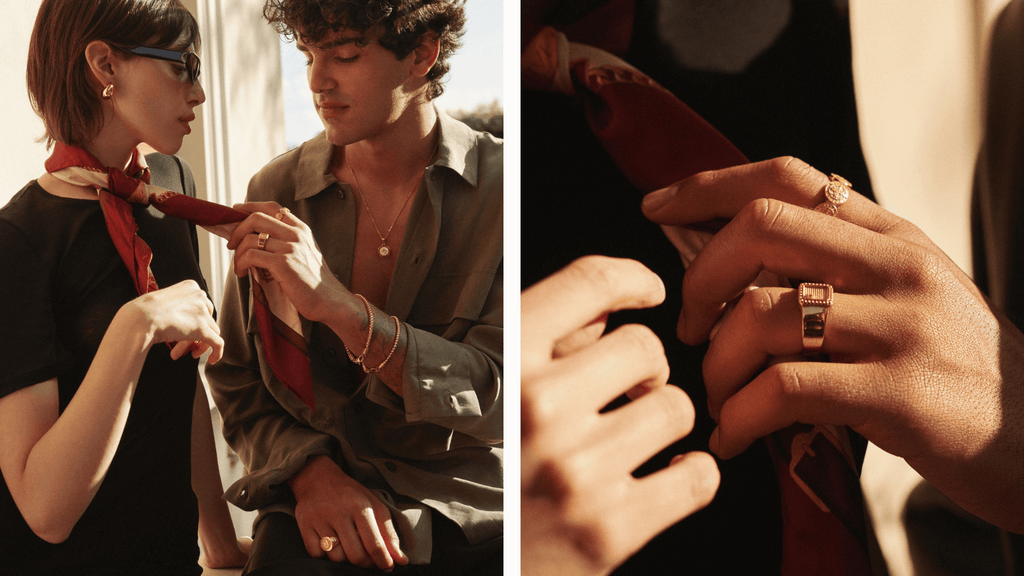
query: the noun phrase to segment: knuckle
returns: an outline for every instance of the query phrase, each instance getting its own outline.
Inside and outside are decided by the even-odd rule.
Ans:
[[[915,292],[928,291],[937,283],[944,282],[947,278],[948,271],[945,260],[938,255],[924,249],[906,250],[896,261],[900,264],[899,281],[898,286]]]
[[[721,474],[714,458],[709,454],[701,452],[692,452],[685,455],[681,461],[672,465],[684,467],[685,480],[678,483],[679,490],[676,495],[681,503],[695,510],[705,507],[713,500],[721,480]]]
[[[818,192],[823,175],[801,159],[791,156],[782,156],[767,161],[766,165],[768,176],[774,184],[781,187],[803,191],[808,189],[812,194]]]
[[[534,386],[523,386],[521,393],[521,435],[524,445],[529,443],[551,424],[564,417],[564,409],[560,408],[550,386],[541,384]]]
[[[736,311],[742,314],[750,319],[754,326],[766,326],[770,325],[773,314],[777,304],[777,298],[770,290],[755,289],[746,291],[738,302]]]
[[[651,392],[651,398],[657,401],[649,403],[656,413],[650,416],[656,421],[662,422],[679,436],[687,434],[692,430],[696,414],[692,401],[682,389],[676,386],[668,385]]]
[[[656,334],[648,327],[638,324],[627,324],[615,329],[612,333],[621,349],[622,355],[630,358],[632,362],[656,362],[660,368],[661,365],[667,366],[663,344]]]
[[[702,189],[713,185],[719,179],[720,171],[716,170],[709,170],[707,171],[700,172],[690,177],[688,184],[691,183],[695,186]]]
[[[769,236],[774,234],[782,228],[787,214],[787,203],[771,198],[760,198],[750,202],[741,210],[737,217],[746,228],[761,236]]]
[[[795,364],[789,363],[781,363],[770,368],[773,374],[773,379],[777,389],[778,394],[784,399],[793,399],[801,397],[806,391],[806,383],[802,378]]]

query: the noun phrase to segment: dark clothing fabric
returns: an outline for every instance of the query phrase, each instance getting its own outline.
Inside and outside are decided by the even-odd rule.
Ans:
[[[637,471],[638,477],[667,466],[674,454],[706,449],[714,423],[707,411],[701,364],[706,347],[685,347],[676,336],[684,269],[678,254],[657,225],[646,220],[640,210],[641,193],[622,176],[586,126],[581,103],[561,95],[524,91],[522,98],[523,119],[522,178],[522,283],[526,288],[582,255],[596,254],[637,259],[661,277],[667,288],[666,302],[652,309],[618,312],[609,319],[609,329],[631,322],[649,326],[664,344],[671,371],[670,382],[686,390],[697,410],[694,432],[666,449]],[[673,92],[733,141],[752,162],[792,154],[827,172],[836,172],[851,180],[857,190],[871,198],[871,188],[859,143],[853,90],[848,21],[825,0],[793,1],[789,16],[776,39],[738,73],[689,68],[678,60],[661,35],[657,2],[637,0],[632,41],[624,59]],[[616,574],[647,574],[661,572],[668,558],[685,556],[687,571],[696,574],[779,574],[781,559],[781,517],[778,485],[764,444],[756,443],[742,455],[719,463],[722,484],[712,504],[665,531],[617,569]]]
[[[336,563],[329,560],[311,558],[306,550],[295,518],[287,513],[275,512],[268,515],[258,524],[250,554],[250,559],[243,571],[243,576],[292,576],[297,573],[312,576],[369,576],[382,574],[377,568],[362,568],[346,563]],[[436,511],[431,511],[433,531],[431,563],[396,566],[390,574],[416,576],[496,576],[503,573],[503,537],[499,536],[477,545],[470,545],[458,525]]]
[[[226,499],[243,509],[259,509],[257,524],[270,512],[294,512],[295,502],[287,483],[313,456],[328,455],[348,475],[368,489],[390,509],[404,551],[415,564],[430,563],[431,509],[457,523],[474,545],[489,541],[503,532],[503,312],[502,281],[503,143],[439,112],[439,147],[436,161],[426,169],[420,189],[411,201],[409,218],[383,312],[398,317],[407,343],[402,397],[397,395],[375,375],[366,375],[349,361],[342,341],[326,324],[304,322],[316,398],[315,412],[284,387],[269,368],[251,309],[249,279],[233,277],[227,282],[220,321],[226,352],[221,361],[206,368],[212,395],[224,419],[223,434],[245,465],[245,475],[226,490]],[[309,225],[323,252],[325,264],[348,286],[353,273],[357,199],[348,183],[339,182],[328,168],[335,148],[323,133],[274,160],[251,179],[248,201],[276,201]]]
[[[189,355],[172,362],[167,345],[154,345],[144,364],[121,441],[101,487],[66,541],[54,546],[37,537],[25,523],[5,484],[0,492],[0,562],[4,574],[199,574],[197,536],[198,508],[190,483],[191,422],[198,362]],[[64,410],[82,382],[112,318],[123,305],[138,296],[130,276],[109,237],[98,201],[56,197],[31,181],[0,212],[0,268],[6,271],[0,283],[0,397],[57,377],[60,412]],[[153,273],[162,288],[190,278],[205,286],[198,262],[198,245],[194,228],[183,220],[167,217],[147,206],[137,205],[133,207],[140,235],[154,250]],[[154,185],[195,195],[189,167],[174,157],[149,155]]]

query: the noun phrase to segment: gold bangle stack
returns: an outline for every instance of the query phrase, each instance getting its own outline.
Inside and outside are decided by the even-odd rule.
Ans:
[[[395,322],[396,329],[395,338],[391,349],[383,361],[375,368],[368,368],[364,365],[362,366],[365,373],[369,374],[376,373],[383,369],[392,357],[397,348],[400,337],[401,324],[399,320],[396,316],[390,316]]]
[[[368,334],[366,343],[364,349],[361,354],[357,357],[352,354],[344,343],[343,343],[346,353],[351,361],[357,364],[362,365],[364,359],[369,350],[372,338],[374,323],[374,316],[370,305],[366,298],[359,294],[355,294],[365,305],[368,316]]]

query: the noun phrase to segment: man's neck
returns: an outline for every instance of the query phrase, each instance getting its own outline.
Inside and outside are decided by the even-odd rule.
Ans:
[[[430,160],[439,136],[438,117],[431,102],[409,109],[393,124],[380,134],[345,146],[343,152],[338,155],[335,170],[336,174],[349,171],[354,167],[361,181],[392,181],[417,177]]]

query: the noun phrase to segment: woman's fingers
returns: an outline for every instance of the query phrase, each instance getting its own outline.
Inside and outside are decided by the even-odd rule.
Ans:
[[[686,393],[676,386],[663,386],[617,409],[599,416],[601,422],[593,435],[603,438],[603,442],[595,442],[595,449],[590,452],[598,468],[603,465],[622,473],[630,473],[656,454],[663,448],[684,437],[692,431],[695,417],[695,408]]]
[[[558,342],[585,326],[613,311],[654,306],[662,302],[665,294],[663,282],[655,274],[636,261],[595,256],[588,256],[575,261],[559,272],[525,290],[521,297],[523,314],[522,323],[522,341],[532,349],[547,350],[547,359]]]
[[[564,406],[573,406],[582,413],[596,412],[635,385],[642,385],[649,389],[660,387],[667,382],[669,370],[662,343],[650,329],[640,325],[625,325],[604,336],[592,345],[570,356],[561,358],[554,362],[549,369],[553,377],[563,375],[571,385],[550,390],[549,400],[554,404]]]

